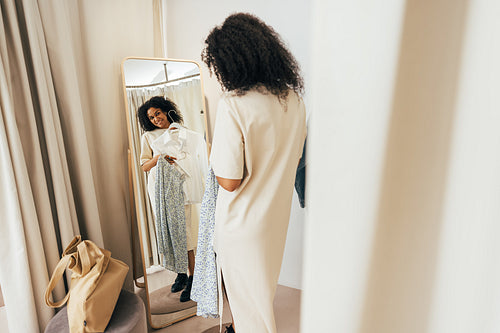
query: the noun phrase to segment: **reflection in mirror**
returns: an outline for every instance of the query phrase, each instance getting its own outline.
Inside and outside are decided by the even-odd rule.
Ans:
[[[141,262],[137,259],[134,264],[134,279],[146,301],[151,326],[155,328],[163,327],[196,314],[196,303],[189,299],[189,279],[180,273],[192,274],[194,267],[194,251],[196,247],[200,204],[202,196],[207,163],[207,146],[204,139],[206,131],[206,121],[200,68],[195,62],[189,61],[164,59],[126,58],[122,64],[122,70],[126,100],[129,137],[129,164],[137,225],[135,237],[139,240]]]

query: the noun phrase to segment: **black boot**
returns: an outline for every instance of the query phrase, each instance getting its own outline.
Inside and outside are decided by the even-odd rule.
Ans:
[[[181,294],[180,298],[180,302],[186,302],[190,300],[191,288],[192,288],[193,276],[189,276],[186,287],[182,293]]]
[[[178,292],[184,289],[187,283],[188,279],[187,274],[183,273],[179,273],[176,278],[174,283],[171,288],[171,291],[174,293]]]
[[[230,326],[226,326],[226,328],[225,333],[235,333],[234,329],[232,325],[232,323]]]

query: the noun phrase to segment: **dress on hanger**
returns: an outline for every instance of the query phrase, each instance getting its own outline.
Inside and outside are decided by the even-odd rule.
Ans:
[[[216,318],[221,315],[219,307],[223,303],[219,302],[217,270],[215,254],[213,247],[215,220],[215,214],[217,195],[219,186],[212,169],[209,169],[205,185],[205,192],[202,200],[196,256],[193,282],[191,294],[191,299],[197,302],[197,315],[207,318]]]
[[[208,161],[206,145],[205,141],[202,135],[196,132],[192,131],[177,123],[172,123],[168,129],[155,139],[152,143],[153,150],[163,153],[176,158],[175,162],[173,166],[186,175],[183,187],[185,208],[186,224],[187,245],[189,250],[196,249],[198,237],[199,215],[199,204],[202,200],[204,191],[204,185],[208,167]]]
[[[183,185],[185,175],[169,164],[162,155],[158,160],[156,172],[155,199],[157,206],[155,219],[157,228],[159,253],[163,255],[163,267],[178,273],[187,273],[188,264],[186,234],[186,223],[185,219]]]
[[[204,184],[207,173],[208,165],[208,161],[206,145],[202,135],[196,132],[192,131],[177,123],[172,123],[169,128],[165,131],[152,142],[152,146],[154,150],[171,156],[176,157],[175,164],[182,171],[186,174],[186,179],[184,184],[185,204],[190,204],[201,203],[204,191]]]

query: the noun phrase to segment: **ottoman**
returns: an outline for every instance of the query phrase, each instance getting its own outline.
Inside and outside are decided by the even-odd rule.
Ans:
[[[112,316],[104,333],[147,333],[147,323],[145,307],[143,302],[137,295],[122,289]],[[47,333],[69,333],[69,328],[66,305],[51,319],[44,332]]]

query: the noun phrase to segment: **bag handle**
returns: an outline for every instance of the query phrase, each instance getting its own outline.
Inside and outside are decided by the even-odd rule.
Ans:
[[[97,246],[93,241],[86,240],[77,245],[77,250],[81,265],[81,274],[82,276],[88,273],[92,268],[106,257],[109,257],[110,255],[109,251],[105,251]],[[107,267],[107,263],[102,269],[98,269],[100,273],[105,271]]]
[[[53,302],[50,300],[50,296],[55,287],[59,281],[61,279],[66,268],[72,258],[74,262],[74,253],[68,254],[62,257],[55,269],[50,280],[45,292],[45,302],[49,307],[56,308],[60,307],[67,302],[70,294],[70,290],[63,299],[57,302]]]
[[[66,256],[64,255],[70,254],[76,251],[77,244],[78,245],[81,241],[81,235],[78,235],[73,238],[73,239],[63,252],[61,256]]]
[[[70,262],[73,267],[76,263],[75,255],[77,254],[76,249],[78,244],[81,243],[81,235],[76,235],[73,239],[63,252],[62,256],[53,273],[45,292],[45,303],[52,308],[56,308],[61,306],[66,303],[69,297],[69,291],[63,299],[55,303],[50,300],[50,296],[55,287],[59,281],[62,277],[65,270]]]

